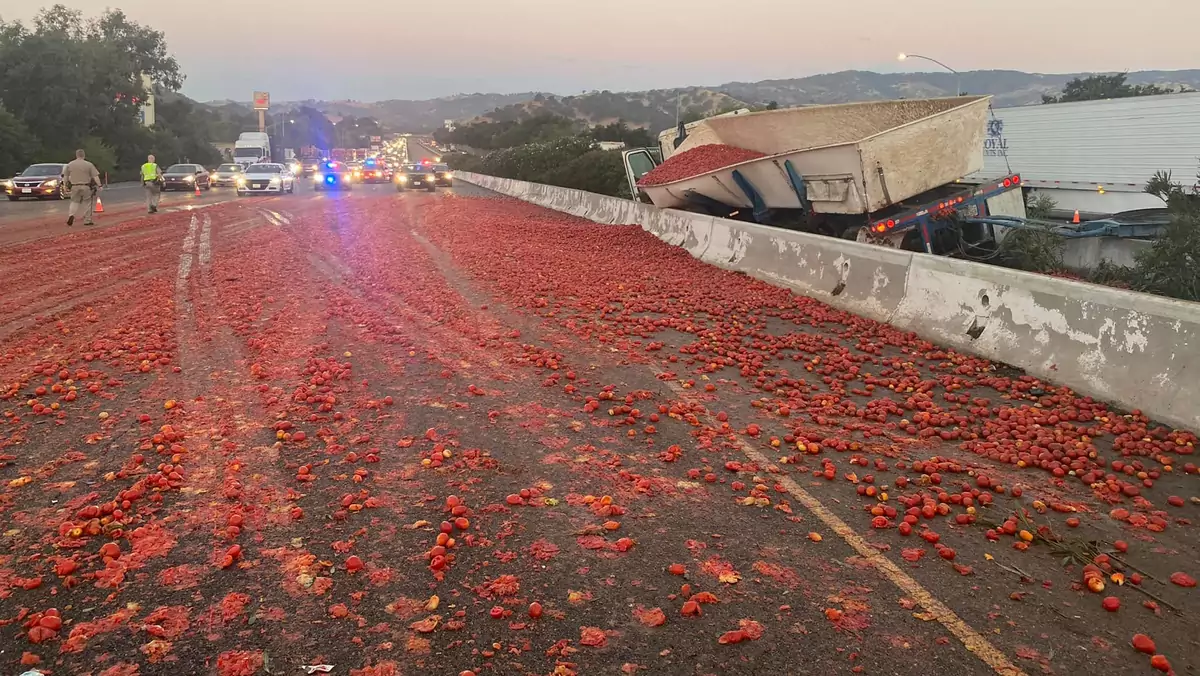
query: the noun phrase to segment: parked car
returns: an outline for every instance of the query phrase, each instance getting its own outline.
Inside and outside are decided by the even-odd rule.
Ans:
[[[276,163],[258,163],[247,168],[243,176],[239,177],[237,184],[237,194],[241,196],[252,194],[281,194],[294,192],[295,186],[295,176],[284,164]]]
[[[10,179],[0,182],[0,187],[11,202],[23,198],[50,199],[63,199],[67,196],[64,173],[66,165],[59,163],[41,163],[29,166],[20,174]]]
[[[238,179],[244,175],[244,169],[241,164],[233,163],[226,163],[218,166],[215,170],[210,173],[209,179],[211,187],[232,186],[236,187]]]
[[[406,165],[395,174],[395,183],[397,191],[401,192],[411,189],[422,188],[429,192],[434,192],[436,188],[436,177],[431,164],[414,163]]]
[[[203,166],[196,164],[175,164],[163,172],[163,191],[178,190],[195,190],[197,186],[205,190],[211,189],[210,174]]]

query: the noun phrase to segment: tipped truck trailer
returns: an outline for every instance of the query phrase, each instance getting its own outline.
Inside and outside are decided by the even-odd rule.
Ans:
[[[626,173],[639,198],[664,208],[678,208],[929,253],[984,257],[995,248],[996,236],[991,224],[961,222],[960,217],[1025,216],[1020,175],[1012,174],[981,185],[963,184],[959,179],[982,168],[989,96],[965,96],[938,99],[886,101],[806,107],[711,118],[672,134],[660,134],[660,148],[624,151]],[[761,157],[695,176],[657,185],[637,186],[636,182],[663,159],[706,144],[722,144],[765,154]]]

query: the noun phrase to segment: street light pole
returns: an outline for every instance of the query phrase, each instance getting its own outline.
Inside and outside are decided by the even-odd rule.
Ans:
[[[899,61],[903,61],[914,58],[929,61],[944,68],[948,71],[956,75],[956,89],[955,96],[962,96],[961,79],[961,74],[956,70],[950,67],[938,60],[930,57],[917,54],[905,53],[901,53],[897,56]]]

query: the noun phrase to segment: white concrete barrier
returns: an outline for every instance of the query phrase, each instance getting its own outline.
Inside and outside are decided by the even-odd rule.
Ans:
[[[604,224],[636,224],[670,244],[683,247],[701,261],[750,275],[851,312],[911,331],[932,342],[1021,368],[1033,375],[1073,388],[1083,394],[1139,410],[1164,423],[1200,430],[1200,304],[1181,301],[948,258],[913,253],[674,210],[664,210],[636,202],[574,190],[457,171],[455,178],[528,202]]]

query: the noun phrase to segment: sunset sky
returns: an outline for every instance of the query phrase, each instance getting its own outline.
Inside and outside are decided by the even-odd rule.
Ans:
[[[1200,60],[1196,31],[1200,23],[1200,2],[1185,0],[1042,0],[1034,3],[1023,0],[862,0],[826,3],[765,0],[456,0],[447,1],[213,0],[188,6],[161,0],[74,1],[66,3],[94,15],[107,5],[123,9],[132,19],[162,30],[188,78],[182,92],[200,100],[227,98],[248,100],[255,89],[270,90],[273,99],[420,99],[466,92],[513,92],[539,90],[566,94],[588,89],[628,90],[793,77],[850,69],[893,71],[935,68],[930,64],[896,62],[898,51],[925,53],[957,69],[1011,69],[1046,73],[1088,71],[1197,68]],[[37,3],[0,0],[0,18],[26,20],[34,14]]]

